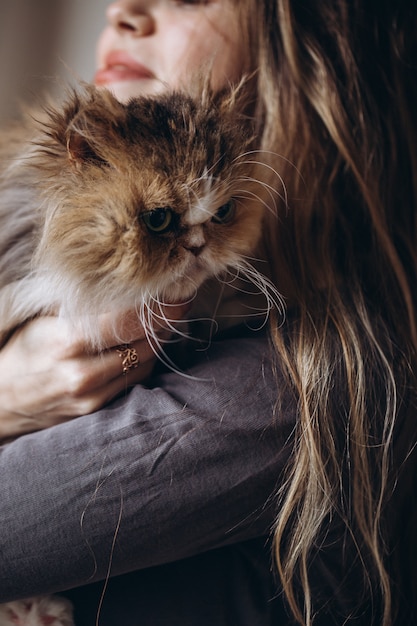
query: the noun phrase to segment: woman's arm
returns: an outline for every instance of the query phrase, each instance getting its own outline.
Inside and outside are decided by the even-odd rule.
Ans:
[[[274,517],[273,493],[291,450],[290,440],[295,418],[295,405],[286,392],[284,383],[274,377],[267,338],[256,332],[251,337],[213,343],[209,350],[195,353],[186,377],[176,373],[163,374],[151,390],[138,386],[106,409],[55,427],[25,436],[0,448],[0,520],[0,601],[69,588],[105,578],[109,570],[113,575],[172,561],[220,546],[268,533]]]
[[[132,311],[123,314],[115,323],[106,315],[99,316],[100,335],[109,349],[97,354],[93,353],[85,338],[69,323],[57,317],[44,317],[32,320],[15,332],[0,352],[0,442],[52,426],[99,409],[135,383],[142,382],[149,378],[156,361],[155,351],[147,340],[145,333],[136,312]],[[119,353],[113,348],[119,343],[130,343],[136,350],[140,361],[138,367],[129,371],[127,376],[123,375]],[[166,312],[172,327],[167,329],[162,326],[154,329],[159,338],[165,338],[171,334],[173,322],[183,319],[188,307],[184,305],[170,305]]]

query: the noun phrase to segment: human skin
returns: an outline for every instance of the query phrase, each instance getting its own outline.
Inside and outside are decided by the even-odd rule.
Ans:
[[[216,89],[230,82],[238,82],[245,69],[245,55],[237,10],[229,0],[212,0],[196,2],[165,0],[119,0],[109,5],[107,12],[108,26],[104,29],[97,46],[97,71],[94,82],[111,90],[119,100],[124,101],[137,95],[159,93],[169,88],[187,88],[188,83],[200,72],[210,69],[211,84]]]
[[[113,348],[120,343],[120,327],[116,335],[105,314],[100,321],[103,331],[107,335],[109,350],[102,354],[92,354],[85,339],[75,334],[65,320],[49,317],[31,321],[18,330],[0,352],[0,441],[45,428],[97,410],[124,391],[126,387],[147,380],[154,366],[156,357],[134,312],[121,314],[120,323],[124,329],[123,338],[138,351],[140,366],[123,377],[118,353]],[[204,0],[200,2],[186,2],[174,0],[119,0],[109,5],[107,12],[108,24],[98,41],[96,85],[111,90],[121,102],[137,95],[159,93],[169,88],[187,88],[187,81],[192,80],[200,70],[210,68],[211,83],[215,88],[239,80],[245,69],[245,58],[239,27],[238,13],[229,0]],[[169,306],[167,316],[173,321],[183,318],[189,309],[187,305]],[[163,338],[167,332],[160,328]]]
[[[101,334],[110,348],[98,354],[91,353],[91,348],[83,336],[74,331],[69,322],[58,317],[42,317],[29,322],[17,330],[0,352],[0,442],[27,433],[43,429],[95,411],[136,383],[147,381],[156,362],[155,350],[150,344],[134,311],[122,314],[116,326],[104,313],[99,319]],[[113,348],[120,343],[120,338],[136,349],[140,362],[137,368],[123,375],[119,353]],[[186,316],[189,304],[166,307],[166,315],[173,322]],[[172,333],[161,326],[156,332],[162,342]]]

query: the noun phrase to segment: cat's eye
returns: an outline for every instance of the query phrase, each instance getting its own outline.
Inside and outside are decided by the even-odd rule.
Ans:
[[[167,207],[163,207],[152,210],[142,214],[142,218],[145,224],[149,231],[158,234],[162,234],[172,229],[174,225],[173,212],[171,208]]]
[[[219,224],[223,224],[228,222],[232,220],[235,214],[235,202],[231,199],[217,210],[215,214],[212,218],[212,221]]]

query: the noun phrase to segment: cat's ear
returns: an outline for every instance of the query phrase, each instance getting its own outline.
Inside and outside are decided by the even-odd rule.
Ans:
[[[87,135],[78,127],[75,125],[68,128],[66,135],[66,144],[67,156],[70,163],[75,166],[81,166],[86,163],[106,164],[106,160],[100,153],[91,137]]]
[[[74,96],[67,105],[65,120],[66,125],[63,138],[66,150],[67,158],[72,165],[80,167],[87,163],[93,163],[97,165],[109,164],[109,148],[114,142],[115,129],[123,122],[124,107],[108,92],[100,91],[93,87],[89,87],[84,94]]]

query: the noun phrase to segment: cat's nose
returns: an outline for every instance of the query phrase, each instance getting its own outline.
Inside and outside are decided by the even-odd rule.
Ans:
[[[195,224],[197,225],[192,225],[189,229],[184,235],[181,242],[183,248],[187,250],[197,257],[202,253],[206,245],[206,239],[204,227],[200,224]]]
[[[189,251],[196,257],[197,257],[201,254],[205,247],[205,245],[194,245],[196,246],[190,245],[184,245],[184,248]]]

